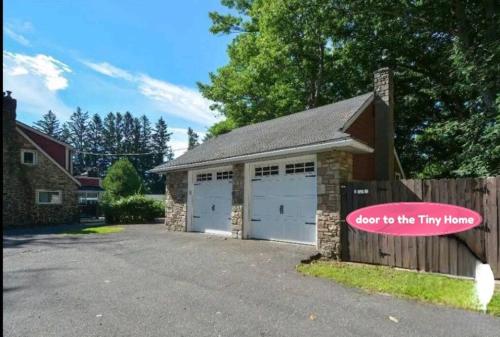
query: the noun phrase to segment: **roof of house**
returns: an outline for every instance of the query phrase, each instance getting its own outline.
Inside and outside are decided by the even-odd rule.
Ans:
[[[222,160],[238,159],[244,156],[274,152],[285,149],[296,148],[336,141],[355,140],[348,134],[344,132],[347,127],[373,100],[374,94],[371,92],[345,100],[281,117],[267,121],[250,125],[235,129],[230,132],[211,139],[188,151],[179,157],[156,167],[150,171],[158,173],[203,164],[207,165]],[[364,147],[371,150],[368,146]]]
[[[73,149],[73,147],[69,144],[59,140],[35,128],[28,125],[17,120],[16,119],[16,124],[17,126],[27,130],[41,136],[46,138],[51,141],[66,147]]]
[[[25,129],[24,129],[18,124],[16,128],[17,132],[23,137],[32,145],[43,155],[58,168],[64,172],[69,178],[79,186],[81,186],[81,184],[76,178],[72,176],[70,172],[67,170],[59,163],[49,154],[34,140],[25,133]]]
[[[100,187],[101,185],[101,179],[97,177],[77,176],[74,177],[81,183],[82,187]]]

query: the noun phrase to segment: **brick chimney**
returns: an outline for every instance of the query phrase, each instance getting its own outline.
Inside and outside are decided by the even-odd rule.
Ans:
[[[394,95],[393,72],[388,68],[382,68],[374,72],[374,89],[375,99],[374,103],[375,113],[375,172],[377,180],[390,180],[394,179]]]
[[[12,92],[8,91],[3,93],[3,100],[2,123],[2,129],[5,135],[5,130],[11,130],[15,127],[16,115],[16,111],[17,101],[11,97],[11,93]]]

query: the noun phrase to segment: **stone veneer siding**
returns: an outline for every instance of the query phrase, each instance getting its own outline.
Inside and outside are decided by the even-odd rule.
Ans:
[[[188,182],[188,171],[181,171],[177,172],[170,172],[166,175],[166,179],[165,224],[168,230],[177,231],[186,231],[187,215],[187,204]]]
[[[11,123],[8,128],[3,129],[3,201],[2,221],[3,227],[12,226],[45,225],[69,223],[79,223],[78,194],[77,196],[78,185],[49,159],[41,153],[24,137],[15,130]],[[36,203],[36,193],[37,189],[42,189],[62,192],[62,203],[53,205]],[[33,166],[21,164],[21,149],[28,149],[37,151],[37,163]]]
[[[318,250],[324,258],[340,259],[341,249],[341,217],[340,213],[341,193],[340,188],[342,183],[352,178],[353,157],[351,153],[339,151],[330,151],[317,154],[317,240]],[[166,215],[165,224],[167,229],[175,231],[186,231],[187,213],[188,171],[168,172],[166,182]],[[244,173],[244,164],[233,165],[232,210],[232,238],[242,239],[243,233]]]
[[[323,257],[327,258],[340,259],[341,251],[341,216],[340,212],[341,200],[341,194],[340,187],[341,183],[352,178],[352,171],[353,159],[351,153],[338,151],[330,151],[317,154],[317,192],[318,196],[317,203],[317,240],[318,250]]]
[[[244,164],[237,164],[233,166],[232,194],[232,212],[231,216],[232,220],[232,238],[242,239],[243,233],[243,220],[244,186]]]

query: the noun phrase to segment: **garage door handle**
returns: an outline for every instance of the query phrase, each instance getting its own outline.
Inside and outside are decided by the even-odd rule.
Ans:
[[[313,222],[305,222],[306,225],[314,225],[317,223]]]
[[[213,204],[211,208],[212,211],[215,211],[215,205]]]
[[[279,210],[280,214],[284,214],[284,205],[280,205],[280,206]]]
[[[200,218],[200,216],[193,216],[193,218]]]
[[[253,219],[252,217],[251,221],[261,221],[261,219]]]
[[[304,177],[316,177],[316,175],[307,175]]]

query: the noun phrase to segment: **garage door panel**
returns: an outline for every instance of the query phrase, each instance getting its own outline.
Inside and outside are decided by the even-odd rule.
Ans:
[[[315,172],[286,174],[281,164],[279,174],[273,176],[261,177],[251,180],[251,191],[250,214],[251,218],[261,220],[251,222],[251,228],[250,233],[252,237],[264,239],[309,243],[316,243],[316,208],[317,200]]]
[[[191,223],[191,230],[195,231],[206,232],[214,231],[221,232],[231,232],[232,189],[232,183],[230,179],[216,180],[216,172],[212,172],[212,180],[197,182],[193,184],[193,196],[192,207],[193,207]],[[194,176],[196,180],[197,175]]]

